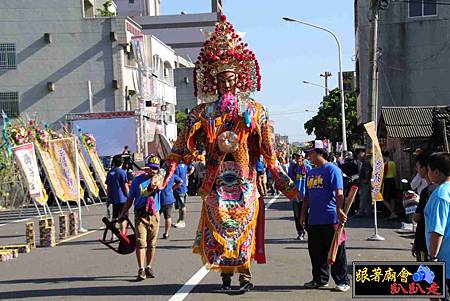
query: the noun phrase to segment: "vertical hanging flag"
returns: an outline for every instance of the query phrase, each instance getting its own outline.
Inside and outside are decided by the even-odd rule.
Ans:
[[[32,143],[28,143],[13,148],[13,152],[17,163],[26,181],[27,187],[31,197],[42,199],[43,195],[41,183],[38,166],[33,144]]]
[[[64,138],[62,139],[56,139],[48,141],[48,152],[53,163],[54,169],[64,193],[64,201],[68,201],[70,200],[75,201],[79,201],[79,192],[76,190],[80,188],[77,182],[77,173],[75,169],[75,163],[74,140],[73,138]]]
[[[364,126],[368,134],[372,141],[373,145],[373,166],[372,171],[373,169],[372,178],[372,199],[375,203],[375,201],[382,201],[383,197],[381,193],[382,181],[383,183],[384,164],[380,145],[377,136],[375,127],[375,123],[373,121],[368,123],[364,124]]]

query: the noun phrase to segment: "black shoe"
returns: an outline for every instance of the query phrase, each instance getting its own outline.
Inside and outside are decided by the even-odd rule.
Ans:
[[[221,285],[221,290],[224,291],[231,291],[231,282],[223,282],[222,287]]]
[[[240,289],[238,289],[242,292],[246,292],[249,291],[254,288],[254,286],[251,282],[247,281],[246,282],[242,282],[240,285]]]
[[[305,237],[305,233],[300,233],[297,238],[297,240],[303,241]]]
[[[145,272],[147,278],[156,278],[156,276],[152,268],[148,267],[146,267]]]
[[[163,239],[168,239],[169,238],[169,234],[163,233],[162,238]]]

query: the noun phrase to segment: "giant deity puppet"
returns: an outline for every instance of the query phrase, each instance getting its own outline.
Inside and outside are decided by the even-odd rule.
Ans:
[[[168,172],[165,179],[166,184],[181,160],[187,163],[197,160],[201,155],[199,144],[206,150],[206,174],[200,192],[203,201],[201,215],[192,251],[199,254],[206,265],[211,269],[221,272],[223,282],[222,289],[229,290],[233,273],[240,273],[241,290],[252,289],[250,267],[252,259],[265,264],[264,239],[264,202],[258,191],[256,182],[257,174],[255,167],[259,157],[262,155],[267,166],[275,179],[276,186],[290,199],[296,198],[299,192],[278,164],[272,145],[267,109],[250,97],[250,93],[260,90],[260,69],[254,53],[247,48],[247,44],[243,42],[240,34],[234,30],[233,25],[222,16],[202,48],[195,65],[194,76],[195,95],[206,101],[193,109],[189,114],[185,127],[179,134],[171,153],[167,158]]]

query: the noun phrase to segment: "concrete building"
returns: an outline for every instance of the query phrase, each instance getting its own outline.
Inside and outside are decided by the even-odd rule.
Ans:
[[[379,81],[378,118],[380,118],[380,111],[382,106],[421,106],[444,105],[450,103],[450,86],[447,79],[450,68],[450,50],[447,42],[450,35],[450,5],[441,5],[435,1],[422,1],[391,1],[387,8],[380,11],[379,26],[379,51],[380,55],[378,73]],[[356,66],[359,90],[358,109],[359,123],[370,121],[368,88],[369,82],[369,41],[370,37],[369,6],[369,0],[355,0]]]
[[[138,66],[131,44],[133,37],[143,35],[142,27],[129,17],[99,17],[97,9],[104,1],[82,0],[69,0],[65,1],[51,0],[31,1],[19,0],[11,2],[0,1],[0,108],[12,117],[27,114],[37,114],[40,119],[58,126],[60,121],[65,121],[65,114],[72,113],[105,112],[137,110],[143,109],[154,115],[156,104],[165,105],[160,122],[167,137],[173,140],[176,136],[175,114],[176,96],[173,71],[176,65],[192,66],[156,37],[152,36],[144,36],[144,64],[153,71],[147,87],[150,101],[143,103],[138,98]]]
[[[144,34],[155,36],[173,49],[180,56],[191,62],[191,67],[187,66],[187,64],[175,66],[174,76],[177,89],[177,104],[176,111],[182,111],[189,110],[202,102],[199,98],[194,97],[193,76],[193,65],[206,38],[205,33],[213,31],[216,23],[219,19],[223,11],[223,7],[222,0],[211,0],[210,12],[191,14],[180,13],[179,15],[160,15],[160,0],[145,0],[141,1],[125,0],[114,0],[117,6],[117,11],[119,15],[130,16],[142,27]]]
[[[211,0],[211,12],[191,14],[180,13],[179,15],[160,15],[160,0],[114,0],[117,6],[117,14],[123,16],[133,16],[137,23],[142,26],[144,33],[153,35],[157,37],[175,50],[177,54],[184,57],[194,63],[205,39],[205,37],[202,31],[213,31],[215,23],[218,21],[223,10],[222,0]]]
[[[66,113],[75,112],[87,112],[91,108],[97,111],[112,111],[122,109],[124,104],[119,91],[119,75],[116,68],[120,65],[120,45],[111,39],[113,32],[116,38],[125,34],[125,22],[135,23],[125,18],[94,18],[95,6],[89,1],[74,0],[62,1],[53,0],[33,1],[19,0],[17,1],[0,1],[0,107],[13,117],[26,113],[37,113],[42,119],[52,123],[62,120]],[[93,103],[89,103],[88,81],[90,81]]]
[[[156,16],[160,15],[160,0],[114,0],[114,2],[117,7],[118,14],[122,16],[129,16],[133,17],[138,16]]]
[[[176,111],[188,112],[196,106],[201,103],[201,100],[197,97],[194,96],[193,73],[193,68],[178,68],[174,70],[175,85],[177,88],[177,100]]]

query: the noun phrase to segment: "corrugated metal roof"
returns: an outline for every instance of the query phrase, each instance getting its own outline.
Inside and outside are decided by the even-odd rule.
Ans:
[[[446,107],[447,106],[418,106],[412,107],[382,107],[381,111],[383,120],[386,130],[388,136],[394,138],[424,138],[431,137],[433,133],[433,110]]]

